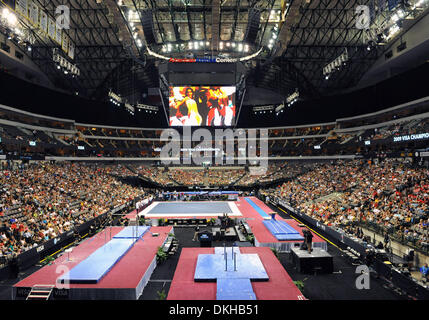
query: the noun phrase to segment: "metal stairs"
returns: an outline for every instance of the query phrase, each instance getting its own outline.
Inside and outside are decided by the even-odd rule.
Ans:
[[[50,297],[55,286],[56,285],[34,285],[26,299],[27,300],[49,300]]]

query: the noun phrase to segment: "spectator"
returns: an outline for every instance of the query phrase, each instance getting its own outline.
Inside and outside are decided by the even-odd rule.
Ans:
[[[427,281],[427,280],[429,269],[427,262],[425,265],[424,263],[424,266],[420,268],[420,271],[422,275],[422,278]]]

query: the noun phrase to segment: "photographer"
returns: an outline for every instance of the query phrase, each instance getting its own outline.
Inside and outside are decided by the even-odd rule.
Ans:
[[[388,231],[385,232],[384,241],[384,247],[386,250],[386,252],[390,241],[390,238],[388,234]]]
[[[196,241],[198,238],[199,233],[200,229],[199,225],[197,224],[195,228],[194,236],[192,240],[192,241]]]
[[[304,229],[303,232],[304,238],[304,242],[306,246],[309,253],[311,254],[312,250],[312,241],[313,237],[312,232],[308,229]]]
[[[369,249],[365,250],[365,263],[368,267],[372,265],[375,257],[375,252],[372,250],[367,250]]]
[[[428,264],[425,264],[424,266],[420,268],[420,272],[422,275],[422,280],[423,278],[426,282],[428,279],[428,275],[429,269]]]

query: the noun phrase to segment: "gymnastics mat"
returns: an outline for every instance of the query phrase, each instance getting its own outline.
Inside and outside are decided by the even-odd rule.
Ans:
[[[265,226],[272,234],[277,240],[281,241],[300,240],[304,240],[304,237],[300,235],[300,233],[284,221],[272,220],[264,220],[263,223]]]

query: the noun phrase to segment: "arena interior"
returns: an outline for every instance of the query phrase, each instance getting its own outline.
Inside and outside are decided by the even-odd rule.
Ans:
[[[190,302],[207,301],[251,306],[245,312],[268,300],[286,301],[297,300],[313,301],[352,300],[406,301],[429,299],[428,277],[429,249],[428,229],[429,153],[429,87],[427,83],[429,48],[429,0],[368,0],[356,1],[294,0],[0,0],[0,299],[6,301],[49,300],[53,301],[94,300]]]

